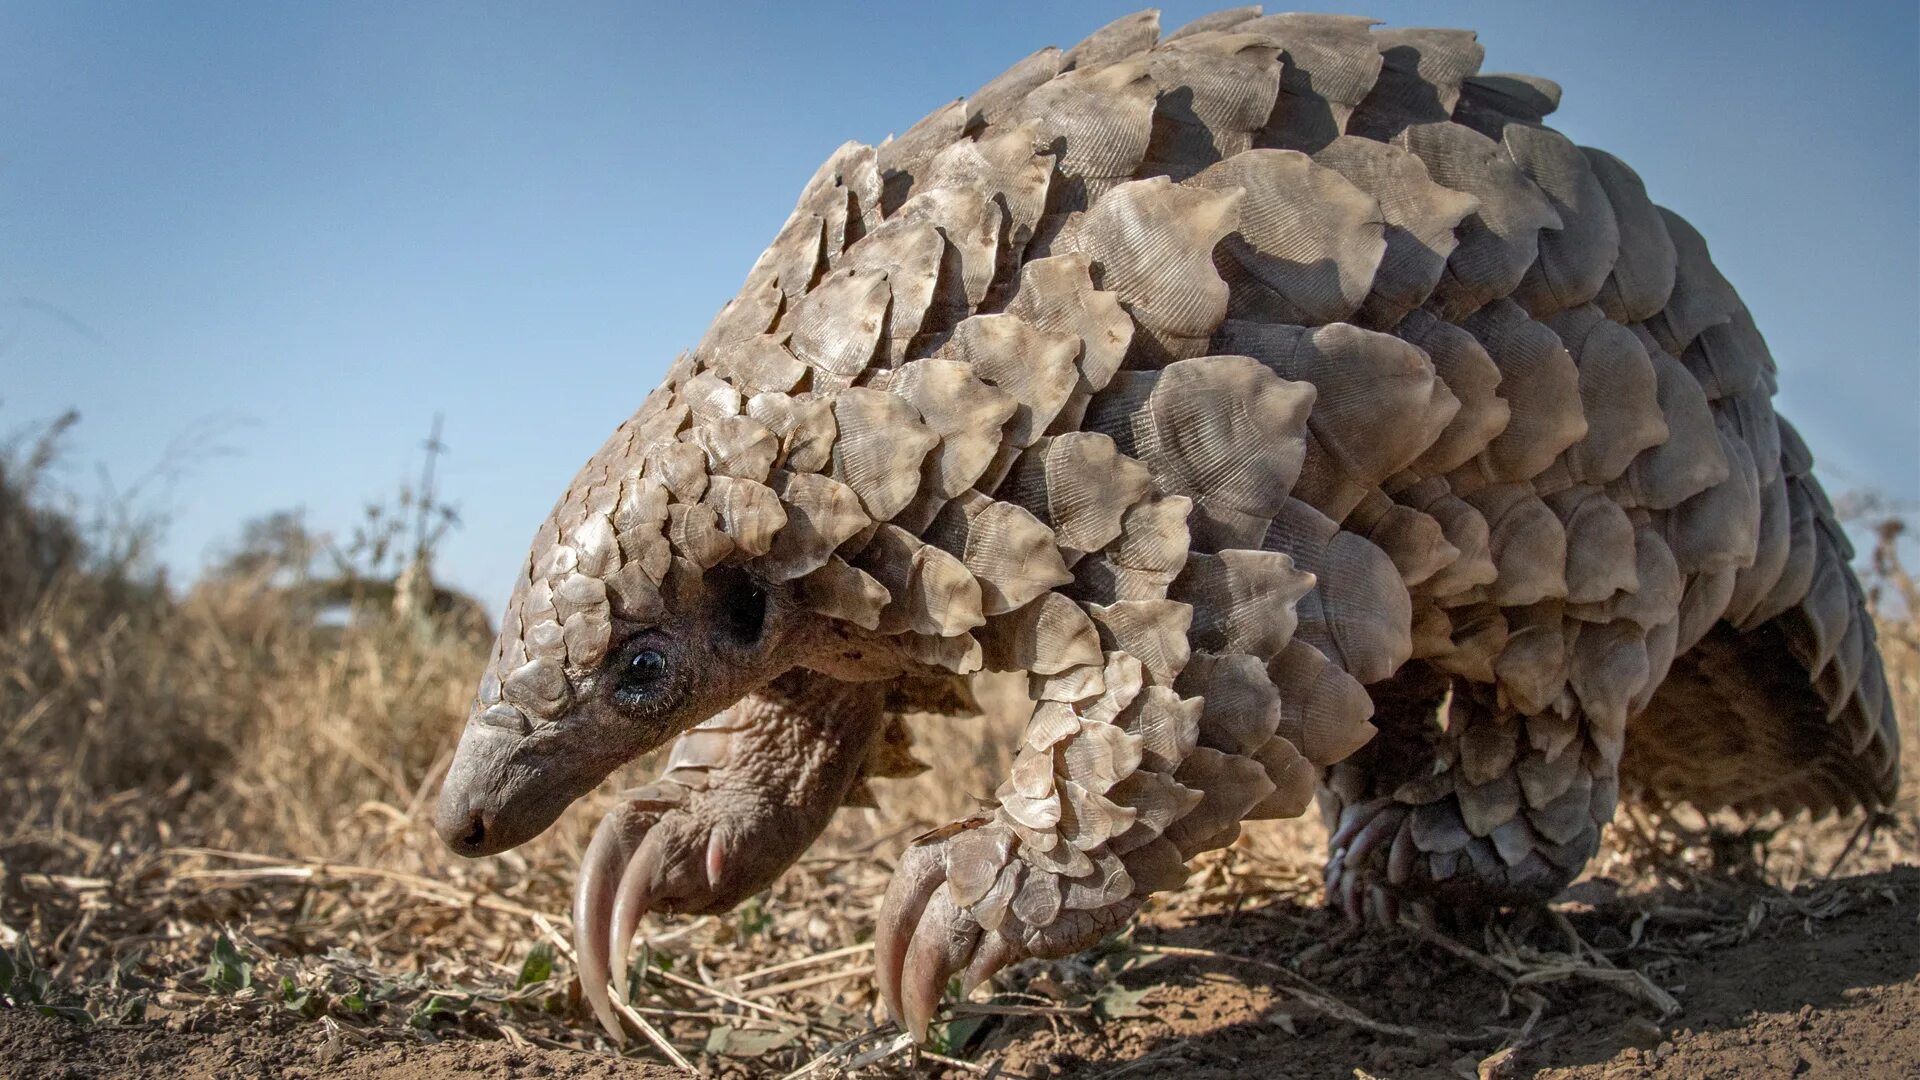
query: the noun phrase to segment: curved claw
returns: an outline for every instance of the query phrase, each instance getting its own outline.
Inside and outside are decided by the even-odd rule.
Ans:
[[[612,925],[610,971],[624,973],[628,970],[632,940],[641,918],[654,903],[654,884],[664,852],[663,834],[657,829],[649,831],[627,863],[612,898],[610,913]],[[628,998],[627,980],[622,978],[614,989],[623,1002]]]
[[[632,938],[640,918],[652,907],[680,891],[663,885],[676,837],[689,830],[670,827],[688,816],[660,798],[657,790],[644,788],[634,792],[638,797],[609,811],[596,828],[583,859],[574,897],[573,917],[575,954],[584,995],[601,1025],[617,1044],[624,1044],[625,1034],[611,1000],[627,1001],[626,972]],[[609,981],[616,984],[609,995]]]
[[[953,837],[982,822],[971,822],[952,827],[936,840],[916,844],[903,853],[880,911],[875,937],[876,986],[893,1022],[921,1043],[949,981],[958,976],[963,998],[1000,970],[1033,954],[1027,943],[1009,932],[1010,926],[986,930],[968,907],[955,899],[955,884],[948,879],[948,858]]]
[[[1393,802],[1375,802],[1350,805],[1342,814],[1327,867],[1325,885],[1330,904],[1340,907],[1350,924],[1388,928],[1410,922],[1431,928],[1436,924],[1431,900],[1418,891],[1422,854],[1412,835],[1410,807]]]
[[[963,998],[970,997],[973,991],[1002,969],[1023,959],[1020,949],[1011,941],[999,933],[983,931],[980,936],[978,947],[972,959],[961,973],[960,993]]]
[[[950,978],[964,973],[965,990],[969,992],[1000,968],[1020,958],[1019,948],[996,933],[986,932],[967,910],[953,900],[947,879],[944,841],[913,846],[903,854],[882,905],[875,936],[876,987],[892,1019],[917,1042],[924,1042],[929,1024]]]
[[[904,1029],[905,1023],[901,992],[902,975],[910,944],[931,897],[945,881],[944,860],[937,845],[911,846],[903,853],[882,903],[876,925],[874,941],[876,988],[892,1019]]]
[[[1337,905],[1351,924],[1396,925],[1399,911],[1398,898],[1377,883],[1382,879],[1397,885],[1407,877],[1415,850],[1407,826],[1409,814],[1405,805],[1389,802],[1351,804],[1343,810],[1338,826],[1328,842],[1331,852],[1325,880],[1329,901]],[[1384,864],[1384,872],[1377,872],[1373,864]]]
[[[625,975],[635,931],[647,912],[692,914],[725,911],[772,884],[824,829],[860,775],[871,745],[887,729],[880,683],[852,684],[794,672],[742,699],[737,705],[681,735],[660,778],[633,791],[599,824],[586,855],[574,898],[575,944],[584,993],[599,1020],[617,1042],[624,1038],[607,986],[610,975],[623,984],[613,992],[625,1000]]]
[[[924,1041],[928,1024],[951,977],[967,967],[974,956],[982,932],[978,923],[950,899],[949,891],[943,882],[930,897],[906,952],[901,977],[901,1003],[906,1029],[917,1042]]]
[[[646,833],[627,863],[612,904],[612,971],[626,972],[633,938],[641,918],[651,910],[673,913],[701,913],[728,909],[760,885],[757,877],[741,881],[741,874],[728,874],[744,865],[727,858],[723,832],[683,810],[663,814]]]
[[[608,997],[609,968],[607,960],[615,891],[630,850],[625,841],[631,819],[617,812],[607,814],[596,829],[585,853],[574,899],[573,926],[575,956],[583,993],[600,1023],[617,1044],[624,1044],[625,1035]]]

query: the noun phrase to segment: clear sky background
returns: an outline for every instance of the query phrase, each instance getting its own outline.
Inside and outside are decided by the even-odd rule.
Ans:
[[[0,433],[79,407],[65,479],[89,493],[100,470],[123,486],[156,468],[179,440],[231,452],[200,456],[145,496],[175,518],[162,556],[190,576],[251,516],[302,506],[315,527],[346,531],[362,505],[415,472],[433,413],[447,414],[444,490],[466,519],[443,550],[442,576],[497,606],[538,523],[575,470],[730,297],[817,164],[848,137],[877,143],[1046,42],[1066,46],[1133,4],[987,1],[942,4],[14,3],[0,5]],[[1352,9],[1395,23],[1477,28],[1491,70],[1535,71],[1565,86],[1557,127],[1634,165],[1657,200],[1693,220],[1754,312],[1781,365],[1781,404],[1813,446],[1831,491],[1871,488],[1920,499],[1920,83],[1915,3],[1521,3],[1363,3]],[[1167,3],[1167,28],[1222,4]]]

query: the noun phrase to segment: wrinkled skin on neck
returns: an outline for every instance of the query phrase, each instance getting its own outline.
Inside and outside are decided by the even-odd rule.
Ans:
[[[615,769],[729,707],[795,667],[819,668],[843,678],[878,678],[893,673],[880,649],[851,642],[859,631],[795,607],[788,587],[770,585],[737,568],[717,567],[709,571],[668,576],[658,611],[638,618],[613,614],[604,658],[591,667],[566,669],[565,709],[543,722],[517,710],[477,701],[450,766],[436,813],[436,829],[453,850],[470,858],[498,853],[530,840],[551,825],[571,802],[593,789]],[[850,650],[861,662],[847,662]]]

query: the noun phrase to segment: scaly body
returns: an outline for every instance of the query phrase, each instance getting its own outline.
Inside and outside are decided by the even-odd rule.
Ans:
[[[574,918],[586,992],[613,1031],[605,986],[644,910],[720,910],[765,887],[872,778],[910,771],[900,710],[965,711],[964,676],[984,668],[1027,672],[1033,713],[995,809],[927,837],[906,851],[884,905],[875,949],[881,996],[917,1034],[951,975],[972,986],[1012,960],[1087,947],[1252,818],[1299,815],[1317,796],[1332,829],[1328,893],[1356,917],[1394,918],[1405,905],[1469,908],[1550,898],[1591,856],[1621,794],[1756,811],[1828,813],[1888,800],[1898,767],[1892,711],[1850,556],[1802,443],[1771,406],[1775,367],[1753,321],[1688,224],[1652,203],[1631,169],[1546,127],[1559,88],[1530,76],[1478,76],[1482,50],[1465,31],[1375,29],[1364,19],[1235,10],[1161,37],[1151,12],[1115,22],[1070,51],[1044,50],[878,149],[849,143],[832,156],[705,338],[587,464],[536,537],[441,802],[442,832],[463,853],[493,852],[528,839],[623,761],[679,735],[667,772],[603,822],[584,865]]]

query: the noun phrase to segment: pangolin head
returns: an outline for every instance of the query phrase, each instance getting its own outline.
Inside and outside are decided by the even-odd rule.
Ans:
[[[820,618],[795,604],[794,569],[814,569],[832,550],[807,551],[796,536],[776,550],[773,539],[789,515],[773,485],[789,486],[771,467],[778,438],[755,420],[707,425],[699,438],[680,439],[688,412],[669,385],[590,459],[538,532],[515,588],[440,797],[436,825],[447,844],[465,856],[505,851],[541,833],[570,804],[620,766],[737,701],[803,660]]]

